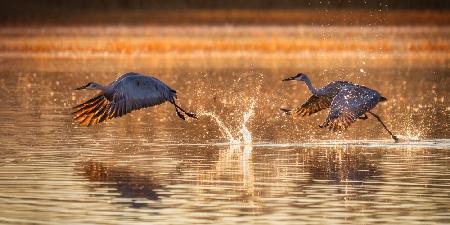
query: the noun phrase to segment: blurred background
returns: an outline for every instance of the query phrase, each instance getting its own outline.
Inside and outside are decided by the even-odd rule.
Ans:
[[[333,1],[311,0],[296,1],[288,0],[257,0],[241,1],[235,0],[225,1],[189,0],[178,1],[174,0],[155,0],[151,1],[137,0],[92,0],[68,1],[46,0],[41,1],[26,0],[11,1],[0,1],[0,20],[2,24],[13,25],[24,24],[28,25],[51,24],[130,24],[162,24],[166,25],[183,24],[272,24],[276,25],[289,24],[322,25],[359,25],[363,24],[382,25],[410,25],[421,24],[448,25],[450,20],[448,13],[450,3],[446,1],[432,0],[375,0],[371,1],[363,0],[345,0]]]

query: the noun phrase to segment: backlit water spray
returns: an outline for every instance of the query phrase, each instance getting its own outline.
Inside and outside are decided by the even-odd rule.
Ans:
[[[200,111],[199,116],[207,116],[211,118],[216,123],[219,128],[221,133],[222,133],[223,137],[229,140],[230,145],[241,145],[239,144],[250,145],[252,142],[252,137],[251,132],[247,129],[247,124],[254,112],[255,101],[251,98],[250,103],[248,110],[243,114],[243,120],[241,124],[241,127],[238,133],[234,135],[232,133],[228,127],[225,124],[218,116],[211,112],[201,112]]]
[[[242,136],[242,139],[239,140],[240,142],[246,145],[248,145],[252,143],[252,136],[246,125],[248,122],[250,118],[254,113],[254,110],[255,102],[252,98],[250,105],[249,110],[243,114],[243,121],[241,125],[242,126],[239,132]]]

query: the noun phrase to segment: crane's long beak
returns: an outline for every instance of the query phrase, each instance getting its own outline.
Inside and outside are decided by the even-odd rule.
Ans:
[[[286,81],[295,80],[295,77],[291,77],[287,78],[282,80],[282,81]]]
[[[79,87],[74,90],[81,90],[86,88],[88,86],[86,85]]]

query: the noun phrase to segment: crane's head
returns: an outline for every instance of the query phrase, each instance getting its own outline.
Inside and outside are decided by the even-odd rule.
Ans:
[[[74,90],[80,90],[85,89],[94,90],[99,88],[99,85],[98,84],[93,82],[90,82],[85,85],[77,88]]]
[[[287,78],[282,80],[283,81],[289,81],[293,80],[302,81],[306,81],[308,78],[306,74],[302,73],[298,73],[298,74],[292,77]]]

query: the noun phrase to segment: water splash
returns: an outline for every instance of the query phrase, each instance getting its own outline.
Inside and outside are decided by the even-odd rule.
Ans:
[[[213,121],[215,121],[219,128],[223,136],[229,140],[231,146],[232,145],[236,145],[240,143],[241,142],[237,139],[235,139],[231,133],[230,129],[226,126],[225,125],[219,117],[218,119],[218,116],[211,112],[201,112],[200,111],[199,116],[207,116],[213,119]]]
[[[248,111],[244,112],[243,116],[243,120],[241,124],[241,128],[240,129],[236,135],[233,135],[231,131],[225,124],[217,115],[212,112],[201,112],[200,111],[199,116],[207,116],[213,119],[213,120],[218,126],[220,130],[220,131],[224,137],[225,138],[229,140],[230,145],[238,145],[242,144],[247,145],[251,145],[252,141],[252,137],[251,133],[247,127],[247,124],[254,112],[255,101],[253,99],[250,101],[250,105]]]
[[[239,132],[242,134],[242,142],[240,138],[240,140],[242,144],[248,145],[252,143],[252,136],[246,125],[250,118],[254,113],[254,110],[255,102],[252,98],[250,105],[249,110],[243,114],[243,119],[242,126]]]

